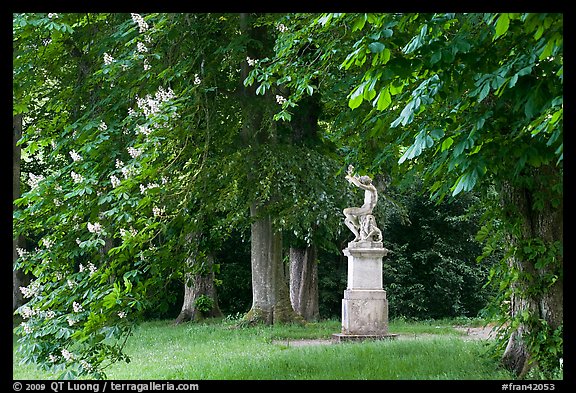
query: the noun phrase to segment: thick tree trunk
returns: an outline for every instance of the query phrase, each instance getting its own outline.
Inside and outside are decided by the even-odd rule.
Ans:
[[[530,189],[504,184],[502,195],[505,206],[513,207],[520,216],[520,230],[519,235],[512,239],[513,245],[529,239],[541,239],[547,247],[556,242],[563,245],[563,205],[562,199],[549,195],[547,183],[559,175],[554,168],[543,166],[534,171],[533,178],[540,188]],[[515,269],[520,273],[518,281],[514,283],[514,292],[512,297],[510,310],[512,319],[526,311],[547,323],[552,330],[556,329],[563,324],[563,262],[562,253],[557,253],[555,262],[536,266],[535,260],[521,259],[514,257],[509,260],[511,268]],[[521,324],[511,335],[502,358],[503,364],[520,376],[524,376],[532,366],[530,349],[526,344],[525,337],[529,334],[535,334],[537,327]],[[543,200],[539,209],[535,209],[536,195]],[[551,281],[551,277],[557,277],[556,281]],[[541,290],[534,290],[535,286]]]
[[[20,180],[20,176],[21,172],[20,168],[21,154],[21,148],[17,145],[17,141],[21,138],[22,132],[22,115],[15,115],[13,118],[13,201],[21,197]],[[29,283],[29,278],[19,270],[13,268],[13,312],[14,311],[25,303],[23,296],[20,290],[21,286],[26,287]],[[13,237],[13,267],[18,257],[17,248],[23,248],[24,240],[21,236]],[[13,209],[15,209],[15,205],[13,205]]]
[[[282,237],[280,232],[275,232],[269,216],[260,217],[258,208],[253,204],[251,208],[251,216],[255,218],[251,228],[251,255],[253,304],[245,318],[252,323],[260,323],[271,324],[301,320],[294,311],[291,306],[287,281],[285,277],[282,256]]]
[[[213,256],[209,254],[204,257],[202,261],[203,265],[201,269],[199,269],[193,265],[199,263],[196,252],[192,252],[186,261],[188,271],[185,273],[184,286],[184,295],[183,304],[180,312],[174,323],[177,324],[189,321],[196,321],[208,317],[218,317],[223,316],[218,304],[217,293],[214,281],[214,272],[213,268],[214,260]],[[208,311],[199,311],[196,301],[203,295],[212,300],[212,308]],[[194,236],[192,235],[188,238],[193,241]],[[190,271],[197,271],[201,272],[193,273]]]
[[[316,255],[316,249],[314,245],[303,248],[290,247],[290,299],[294,310],[307,321],[314,321],[319,319],[318,269]]]

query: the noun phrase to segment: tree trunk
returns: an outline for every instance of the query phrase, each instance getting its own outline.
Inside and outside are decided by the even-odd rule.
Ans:
[[[260,323],[271,324],[301,320],[291,307],[287,281],[285,277],[282,256],[282,237],[280,232],[274,231],[271,220],[269,216],[260,217],[258,208],[253,204],[251,208],[251,216],[255,219],[251,228],[251,250],[252,284],[253,304],[245,318],[252,323]]]
[[[187,270],[184,276],[184,295],[183,304],[180,312],[174,323],[178,324],[189,321],[196,321],[206,317],[219,317],[223,315],[218,304],[217,293],[214,281],[214,272],[213,268],[214,260],[214,256],[209,254],[202,258],[202,261],[199,260],[197,251],[192,251],[190,256],[187,258],[186,263]],[[205,296],[212,301],[210,311],[201,310],[207,305],[197,305],[197,301],[201,296]],[[188,236],[190,241],[193,241],[194,235]],[[204,264],[200,267],[196,265],[200,263]]]
[[[20,180],[20,175],[21,147],[16,145],[22,134],[22,115],[13,115],[13,201],[21,197]],[[25,303],[24,298],[20,290],[21,286],[27,286],[30,280],[26,275],[19,270],[13,268],[13,310],[14,311]],[[18,257],[17,248],[23,248],[24,240],[22,236],[13,237],[13,267]],[[17,207],[13,204],[13,210]]]
[[[316,249],[314,245],[303,248],[290,247],[290,299],[294,310],[307,321],[315,321],[319,319],[318,271],[316,256]]]
[[[529,189],[504,183],[502,195],[505,206],[513,207],[520,217],[520,232],[510,241],[518,246],[529,239],[540,239],[547,247],[554,243],[563,244],[563,204],[562,199],[549,194],[550,187],[546,184],[553,184],[559,173],[552,167],[542,166],[534,171],[534,183],[539,185],[538,188]],[[512,319],[526,311],[537,318],[545,321],[553,331],[563,324],[563,260],[561,252],[556,255],[556,262],[536,265],[537,260],[525,258],[513,257],[509,259],[510,267],[520,272],[519,279],[514,283],[510,310]],[[537,334],[538,326],[531,326],[522,323],[511,335],[502,358],[503,364],[520,376],[524,376],[532,366],[530,349],[525,342],[528,334]],[[544,199],[539,209],[535,207],[536,197]],[[556,281],[551,281],[551,277],[557,277]],[[556,201],[560,204],[555,206]]]

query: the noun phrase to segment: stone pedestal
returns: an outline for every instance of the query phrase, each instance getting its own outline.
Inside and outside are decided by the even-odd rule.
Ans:
[[[388,338],[393,338],[397,335],[388,333],[388,304],[382,282],[382,258],[387,254],[388,250],[384,248],[381,242],[362,241],[349,243],[347,248],[342,251],[348,258],[348,275],[347,288],[344,292],[344,297],[342,303],[342,334],[334,334],[333,338],[338,341]]]

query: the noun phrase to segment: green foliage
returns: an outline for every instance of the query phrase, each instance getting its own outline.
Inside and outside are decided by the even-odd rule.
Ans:
[[[214,305],[214,299],[206,295],[201,295],[195,299],[195,306],[197,310],[204,314],[208,313],[213,309]]]
[[[395,200],[404,207],[405,211],[389,208],[384,229],[386,243],[391,252],[384,262],[384,280],[388,295],[391,318],[402,316],[420,319],[452,317],[475,317],[488,303],[492,295],[492,291],[483,287],[493,260],[488,259],[478,264],[473,256],[480,252],[481,244],[473,239],[477,229],[477,198],[462,198],[451,203],[434,204],[415,187],[401,193],[389,189],[389,194],[395,193]]]

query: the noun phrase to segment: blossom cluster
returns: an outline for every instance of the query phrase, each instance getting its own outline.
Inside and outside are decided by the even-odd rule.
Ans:
[[[77,183],[81,183],[84,179],[85,178],[81,175],[76,173],[77,172],[71,171],[71,173],[70,174],[73,179],[74,182]]]
[[[136,158],[140,156],[142,153],[143,152],[142,149],[138,149],[133,147],[128,147],[127,150],[129,154],[132,158]]]
[[[25,299],[26,298],[30,298],[35,296],[39,294],[41,289],[40,282],[36,280],[35,280],[30,283],[28,287],[26,287],[20,286],[19,288]]]
[[[114,188],[115,188],[120,185],[120,181],[121,182],[115,175],[111,175],[110,178],[111,183]]]
[[[165,212],[165,208],[160,208],[156,206],[154,206],[152,210],[153,211],[153,215],[156,217],[162,216]]]
[[[87,267],[90,272],[90,276],[91,275],[95,273],[97,269],[95,265],[94,264],[90,262],[91,263],[88,263]],[[82,272],[86,269],[83,264],[80,264],[79,267],[79,271]]]
[[[277,29],[282,33],[284,33],[289,29],[283,24],[281,23],[277,25]]]
[[[73,303],[73,310],[75,313],[79,313],[84,311],[83,306],[77,302],[75,300]]]
[[[160,111],[160,105],[164,102],[174,98],[175,96],[174,92],[169,88],[166,90],[160,87],[153,97],[150,94],[143,98],[136,97],[137,105],[139,109],[141,109],[146,117],[156,114]]]
[[[109,54],[106,51],[104,54],[104,63],[105,65],[109,65],[113,63],[114,62],[114,58]]]
[[[46,249],[49,249],[53,246],[54,242],[55,241],[48,238],[43,238],[42,241],[42,243]]]
[[[75,150],[71,150],[69,153],[71,157],[74,162],[81,161],[82,159],[82,158]]]
[[[247,62],[249,66],[253,66],[256,65],[256,60],[249,58],[251,57],[246,57]]]
[[[148,51],[148,49],[143,42],[138,42],[137,45],[137,51],[141,53],[149,52]]]
[[[65,349],[64,350],[63,348],[61,352],[63,357],[66,361],[70,361],[74,359],[74,357],[72,353]]]
[[[141,183],[139,187],[141,192],[143,195],[148,189],[160,187],[159,186],[157,183],[149,183],[145,186],[142,184]]]
[[[280,95],[276,95],[276,102],[281,105],[285,103],[286,102],[286,98],[284,98],[284,97]]]
[[[142,33],[146,32],[149,28],[149,27],[147,23],[142,16],[136,13],[131,13],[132,20],[137,24],[139,28],[139,32]]]
[[[122,228],[119,230],[122,237],[124,237],[128,234],[132,235],[130,236],[135,236],[137,235],[137,231],[132,227],[130,227],[129,230]]]
[[[29,173],[29,178],[27,182],[29,186],[33,189],[36,187],[37,187],[38,183],[44,179],[44,176],[40,175],[37,175],[37,176],[32,173]]]
[[[28,256],[29,254],[29,252],[23,248],[17,247],[16,250],[19,257],[20,258],[24,258]]]
[[[145,125],[139,125],[138,124],[136,133],[139,134],[143,134],[141,135],[148,136],[153,131],[150,129]]]
[[[93,224],[89,222],[87,224],[88,231],[92,233],[100,233],[102,229],[101,225],[98,223],[97,222]]]

